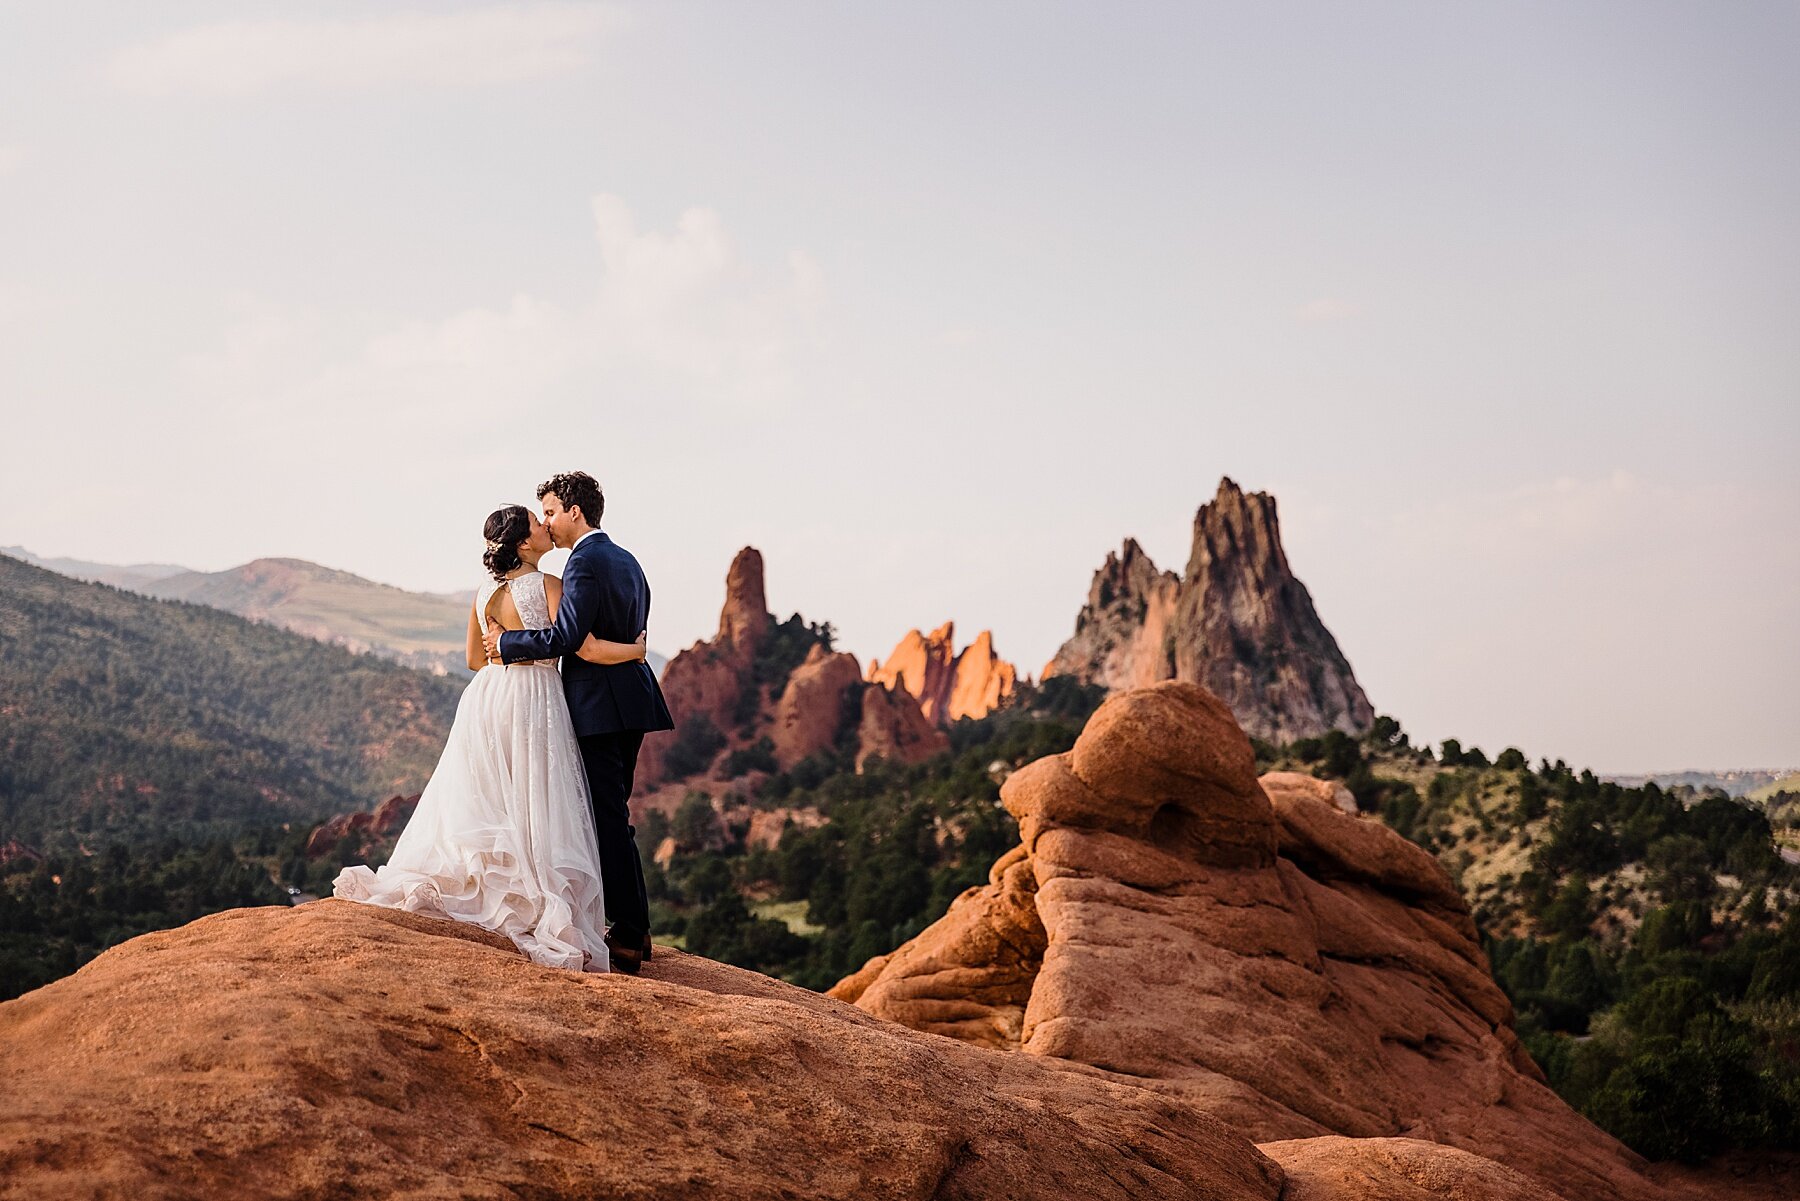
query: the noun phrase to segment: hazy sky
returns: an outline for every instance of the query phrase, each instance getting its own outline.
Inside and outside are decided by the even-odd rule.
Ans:
[[[414,589],[473,587],[483,515],[561,468],[588,468],[608,489],[607,529],[642,559],[656,591],[651,643],[669,654],[714,630],[726,563],[744,543],[765,552],[772,607],[835,623],[847,650],[883,656],[909,626],[993,627],[999,651],[1035,675],[1070,630],[1094,569],[1129,534],[1166,567],[1184,566],[1193,512],[1225,475],[1278,497],[1288,555],[1374,702],[1421,737],[1521,748],[1607,771],[1800,764],[1800,4],[1086,4],[69,4],[0,4],[0,543],[109,562],[161,560],[214,570],[267,554],[303,557]]]

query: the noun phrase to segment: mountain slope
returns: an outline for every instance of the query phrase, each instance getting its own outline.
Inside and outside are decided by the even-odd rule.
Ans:
[[[440,752],[462,685],[199,606],[167,603],[64,577],[0,555],[0,842],[14,836],[30,842],[69,832],[164,835],[183,825],[230,832],[260,822],[313,819],[364,806],[368,796],[418,792]]]
[[[20,546],[0,547],[0,553],[59,574],[87,582],[103,583],[122,588],[137,589],[146,583],[191,573],[191,569],[179,565],[153,564],[111,565],[64,557],[45,557],[37,555]]]
[[[464,659],[468,596],[415,593],[299,559],[268,558],[216,573],[188,572],[131,586],[147,595],[207,605],[357,651],[370,652],[426,669],[467,674]]]

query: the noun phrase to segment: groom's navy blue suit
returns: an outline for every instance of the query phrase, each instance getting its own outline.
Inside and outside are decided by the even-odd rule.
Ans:
[[[561,657],[564,691],[586,769],[598,838],[606,913],[621,944],[632,947],[649,933],[647,897],[628,804],[634,781],[637,755],[645,732],[672,729],[674,724],[652,670],[643,660],[611,665],[591,664],[575,655],[589,633],[603,640],[630,643],[647,627],[651,592],[637,559],[601,532],[582,537],[564,564],[561,604],[550,629],[503,632],[499,640],[499,655],[505,663]]]

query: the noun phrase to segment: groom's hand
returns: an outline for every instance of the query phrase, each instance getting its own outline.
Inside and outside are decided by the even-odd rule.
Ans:
[[[496,621],[490,616],[487,620],[483,640],[486,656],[489,662],[501,662],[499,647],[500,637],[503,631]]]

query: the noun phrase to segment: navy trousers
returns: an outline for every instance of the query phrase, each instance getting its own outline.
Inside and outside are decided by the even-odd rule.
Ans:
[[[587,775],[598,842],[606,916],[619,942],[633,947],[649,933],[648,898],[628,802],[634,785],[636,762],[645,731],[635,730],[582,736],[578,740]]]

